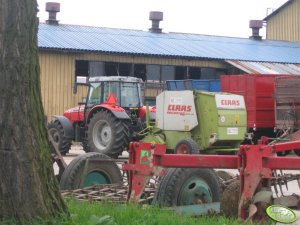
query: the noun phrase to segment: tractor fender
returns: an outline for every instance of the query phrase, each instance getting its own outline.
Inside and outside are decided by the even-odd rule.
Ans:
[[[53,117],[59,121],[63,128],[66,138],[74,139],[74,129],[72,124],[68,118],[64,116],[60,115],[54,115]]]
[[[113,108],[107,105],[103,105],[100,107],[96,107],[91,110],[88,117],[88,121],[90,120],[91,116],[92,115],[98,111],[101,110],[105,110],[111,112],[116,118],[121,119],[130,119],[129,115],[128,115],[124,109],[120,110],[121,109],[116,110]]]
[[[125,112],[121,112],[111,111],[115,117],[116,117],[120,119],[130,119],[129,115],[124,111]]]

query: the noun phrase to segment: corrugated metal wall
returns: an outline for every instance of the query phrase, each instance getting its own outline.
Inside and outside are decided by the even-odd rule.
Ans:
[[[300,41],[300,0],[295,0],[290,4],[288,5],[284,8],[278,13],[270,17],[267,22],[267,33],[266,37],[267,39],[276,40],[299,41]]]
[[[39,55],[41,74],[41,90],[45,113],[49,122],[51,120],[53,115],[60,115],[67,109],[76,106],[81,101],[83,97],[86,97],[87,87],[79,86],[77,94],[73,94],[73,88],[75,77],[75,60],[92,60],[99,61],[122,62],[133,63],[154,64],[167,65],[190,66],[225,68],[229,66],[222,61],[204,61],[194,60],[172,59],[165,59],[150,57],[138,57],[98,54],[72,53],[56,52],[40,51]],[[160,93],[155,89],[149,90],[145,93],[150,95]]]
[[[57,53],[50,53],[40,52],[39,54],[41,81],[41,86],[42,98],[44,106],[44,110],[47,117],[48,121],[52,119],[52,115],[61,114],[67,109],[77,105],[80,100],[86,95],[86,87],[82,87],[78,88],[78,92],[75,96],[73,93],[73,87],[75,75],[74,55],[65,54]]]

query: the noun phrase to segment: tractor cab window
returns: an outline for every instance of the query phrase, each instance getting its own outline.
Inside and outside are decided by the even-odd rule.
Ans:
[[[120,86],[119,82],[105,82],[104,85],[103,99],[105,103],[108,100],[109,96],[113,94],[116,98],[117,100],[117,105],[120,105]]]
[[[139,85],[136,83],[121,83],[121,106],[124,107],[139,107],[141,106],[140,102],[141,104],[139,93]]]
[[[90,105],[100,104],[101,100],[101,84],[99,83],[91,83],[89,91],[89,94],[87,104]]]

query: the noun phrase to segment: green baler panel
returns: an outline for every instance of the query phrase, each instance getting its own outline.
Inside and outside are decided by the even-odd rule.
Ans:
[[[245,137],[247,122],[247,118],[246,111],[244,110],[218,110],[218,120],[219,118],[218,125],[218,132],[220,140],[236,140],[240,141],[244,139]]]
[[[238,109],[233,110],[229,109],[218,109],[216,103],[215,96],[217,93],[194,91],[196,108],[199,125],[192,130],[192,138],[197,141],[200,148],[204,150],[211,148],[221,147],[228,148],[235,148],[244,138],[246,131],[246,109]]]

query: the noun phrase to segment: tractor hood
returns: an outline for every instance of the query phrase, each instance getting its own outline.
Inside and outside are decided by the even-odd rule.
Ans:
[[[84,119],[84,113],[85,105],[78,105],[78,106],[71,108],[65,111],[63,115],[69,119],[72,123],[80,121],[83,121]]]

